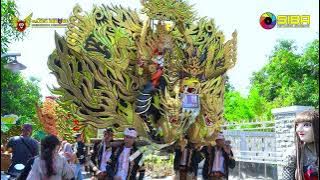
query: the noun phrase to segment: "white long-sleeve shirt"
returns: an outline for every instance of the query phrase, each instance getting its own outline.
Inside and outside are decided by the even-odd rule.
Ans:
[[[125,146],[119,158],[117,174],[115,175],[121,177],[122,180],[126,180],[128,174],[129,166],[129,159],[131,148],[127,148]]]
[[[223,156],[223,152],[222,149],[220,149],[216,147],[214,148],[216,148],[215,151],[215,157],[213,162],[212,171],[212,172],[217,171],[219,171],[223,173],[225,172],[224,167],[224,160],[225,160]]]
[[[100,166],[99,170],[100,168],[100,171],[106,171],[106,168],[107,162],[110,158],[112,154],[111,148],[110,150],[106,150],[106,146],[104,142],[103,149],[102,157]]]

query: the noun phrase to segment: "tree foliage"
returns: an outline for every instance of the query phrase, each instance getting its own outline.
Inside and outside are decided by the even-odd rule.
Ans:
[[[253,75],[252,82],[252,87],[258,89],[260,95],[266,98],[267,102],[272,102],[272,106],[276,108],[279,107],[294,105],[301,105],[319,107],[319,41],[317,38],[305,48],[302,54],[295,53],[294,43],[289,41],[280,41],[278,46],[276,46],[275,50],[270,59],[269,63],[259,71]]]
[[[287,106],[296,105],[301,105],[319,107],[319,40],[317,39],[307,45],[301,54],[296,52],[297,47],[295,45],[293,41],[283,40],[279,40],[269,58],[269,62],[260,71],[253,73],[251,80],[251,86],[248,97],[241,96],[239,92],[235,91],[229,83],[226,83],[225,106],[225,111],[224,116],[227,121],[236,122],[242,120],[249,121],[253,119],[264,120],[268,120],[272,119],[271,109]]]
[[[14,16],[18,17],[19,15],[18,11],[17,10],[16,5],[14,1],[6,0],[2,0],[1,3],[1,54],[5,53],[8,49],[9,44],[14,41],[16,40],[20,40],[23,38],[24,34],[25,33],[18,32],[12,25],[12,20]]]
[[[20,118],[18,122],[21,124],[22,123],[35,121],[35,103],[39,101],[41,97],[37,81],[31,81],[27,80],[19,73],[14,73],[9,70],[4,68],[4,65],[8,62],[8,58],[1,58],[1,116],[9,114],[17,114]],[[2,0],[1,5],[1,54],[6,53],[8,49],[9,44],[15,41],[21,40],[24,34],[19,32],[15,30],[11,23],[13,15],[19,15],[15,5],[14,1]],[[35,130],[40,127],[35,126]]]
[[[12,114],[16,114],[16,115],[25,117],[31,120],[35,114],[35,103],[39,101],[40,96],[39,88],[36,81],[28,81],[23,78],[21,74],[12,73],[11,71],[4,68],[3,65],[5,63],[1,63],[1,115]]]
[[[234,90],[229,91],[225,95],[225,103],[224,116],[227,121],[232,122],[250,122],[250,120],[267,120],[271,118],[270,105],[270,103],[266,101],[265,97],[260,96],[258,90],[256,89],[252,89],[247,97],[243,97],[238,91]]]

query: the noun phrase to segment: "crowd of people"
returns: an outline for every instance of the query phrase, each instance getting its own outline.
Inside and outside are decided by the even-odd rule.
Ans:
[[[202,179],[222,180],[228,178],[229,168],[235,168],[235,162],[229,141],[226,141],[222,132],[221,131],[215,141],[216,142],[214,146],[209,145],[209,146],[196,147],[192,142],[188,142],[188,137],[185,137],[185,145],[180,144],[175,150],[174,167],[176,180],[191,180],[195,179],[199,177],[198,172],[198,167],[200,162],[204,160],[204,164],[202,170]]]
[[[84,143],[83,143],[81,134],[75,134],[76,143],[72,145],[66,141],[61,141],[57,136],[49,135],[42,139],[40,143],[31,137],[32,131],[32,127],[29,123],[22,126],[22,131],[21,135],[10,138],[6,147],[7,152],[12,153],[11,164],[8,170],[8,174],[19,177],[16,178],[22,180],[28,179],[32,180],[41,179],[71,179],[82,180],[82,172],[84,168],[84,158],[86,154],[85,150],[86,150]],[[24,168],[22,172],[14,167],[18,164],[23,164]],[[39,146],[40,148],[40,155],[39,152]]]
[[[137,131],[133,128],[129,128],[125,129],[123,143],[113,143],[113,129],[107,128],[104,132],[104,137],[102,141],[94,144],[90,159],[87,158],[89,154],[85,145],[81,134],[75,134],[76,144],[71,144],[65,140],[61,142],[57,136],[53,135],[49,135],[43,138],[40,143],[31,137],[32,131],[32,126],[28,124],[24,124],[22,128],[22,135],[10,138],[6,150],[12,153],[12,159],[11,164],[8,170],[8,174],[19,174],[17,179],[24,180],[48,180],[46,179],[59,180],[61,179],[66,180],[83,180],[82,172],[86,170],[87,166],[94,174],[93,179],[116,179],[120,180],[129,179],[136,179],[137,175],[139,180],[144,178],[144,170],[143,166],[139,166],[139,162],[143,155],[141,154],[132,161],[128,158],[139,149],[135,146],[135,141],[137,137]],[[25,167],[22,172],[14,168],[18,164],[23,164]],[[40,155],[39,152],[39,146],[40,148]]]
[[[138,135],[137,131],[133,128],[126,128],[124,132],[124,137],[123,141],[114,142],[114,132],[112,128],[105,129],[102,140],[94,144],[91,152],[88,152],[86,146],[83,141],[82,134],[75,134],[76,143],[72,144],[66,141],[61,141],[56,135],[49,135],[43,138],[40,143],[31,137],[32,131],[32,126],[28,124],[23,125],[21,135],[10,138],[5,150],[12,152],[12,162],[8,170],[9,173],[16,174],[15,164],[22,164],[26,167],[19,174],[17,179],[24,180],[72,180],[83,180],[82,172],[87,170],[93,173],[92,179],[103,180],[109,179],[120,180],[125,180],[144,179],[145,175],[145,170],[144,165],[140,161],[143,155],[142,153],[137,153],[138,149],[136,142]],[[174,168],[175,174],[174,179],[181,180],[196,179],[201,176],[204,180],[228,180],[229,170],[235,167],[236,163],[231,149],[230,142],[225,140],[223,133],[221,131],[215,141],[215,145],[203,146],[199,147],[188,141],[187,135],[175,148]],[[296,138],[297,144],[296,151],[290,159],[289,163],[284,169],[284,174],[287,179],[308,179],[312,180],[318,177],[318,133],[319,119],[319,114],[317,110],[310,112],[305,112],[298,115],[295,121]],[[198,167],[200,162],[204,162],[201,175],[198,172]]]
[[[83,180],[82,172],[88,168],[93,174],[92,179],[102,180],[107,179],[123,180],[128,179],[143,179],[145,176],[145,169],[143,164],[139,164],[143,154],[139,155],[132,160],[129,157],[139,150],[135,143],[138,134],[134,128],[129,128],[125,129],[123,142],[114,142],[114,132],[112,128],[107,128],[104,132],[103,139],[94,144],[90,155],[90,159],[87,158],[89,153],[85,145],[81,134],[75,134],[76,144],[71,144],[66,141],[60,141],[59,138],[53,135],[49,135],[42,139],[40,143],[31,137],[32,131],[32,126],[26,123],[22,128],[22,132],[21,136],[11,137],[7,145],[7,150],[12,152],[12,163],[7,172],[14,174],[16,170],[13,165],[20,164],[26,165],[24,169],[17,178],[21,180],[54,179],[70,179]],[[212,167],[213,173],[208,169],[204,171],[209,173],[203,173],[203,178],[213,177],[217,175],[221,176],[227,175],[229,168],[233,168],[235,164],[230,146],[226,146],[223,135],[221,132],[216,141],[216,146],[212,147],[203,147],[199,149],[194,148],[192,143],[187,143],[186,147],[176,149],[175,153],[174,168],[176,172],[176,179],[185,179],[189,178],[194,179],[197,175],[198,163],[205,157],[205,167]]]

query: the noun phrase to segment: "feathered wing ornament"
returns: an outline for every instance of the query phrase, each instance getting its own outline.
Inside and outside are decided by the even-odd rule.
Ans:
[[[32,17],[33,13],[31,13],[31,14],[27,16],[24,20],[26,24],[26,27],[30,27],[31,25]]]
[[[141,136],[153,143],[169,145],[186,137],[193,143],[200,145],[209,142],[213,142],[223,120],[224,73],[235,65],[236,59],[236,33],[233,34],[233,39],[224,43],[224,36],[215,26],[214,22],[205,18],[196,19],[191,7],[182,1],[160,0],[143,1],[144,11],[147,16],[143,21],[135,11],[116,6],[106,6],[96,7],[89,13],[84,13],[79,6],[75,7],[69,21],[68,28],[65,38],[56,34],[56,49],[49,57],[48,66],[57,79],[60,86],[51,90],[56,94],[61,95],[60,103],[81,117],[80,125],[88,125],[98,128],[114,127],[118,132],[123,131],[127,127],[135,127]],[[168,25],[167,21],[172,21]]]
[[[16,30],[23,32],[26,28],[31,26],[32,17],[33,13],[31,13],[31,14],[27,16],[24,20],[19,20],[19,18],[15,16],[12,16],[12,18],[11,25],[14,27],[18,29]]]
[[[11,26],[12,25],[14,27],[16,27],[19,20],[19,18],[15,16],[12,16]]]
[[[146,135],[144,127],[139,116],[135,114],[133,106],[139,86],[139,79],[135,74],[136,49],[134,36],[138,35],[141,27],[136,14],[118,7],[96,7],[91,14],[86,15],[82,15],[82,11],[79,6],[76,6],[70,19],[66,38],[60,36],[56,33],[56,44],[57,48],[49,57],[48,65],[58,80],[58,82],[61,87],[54,90],[54,92],[63,95],[61,101],[68,106],[83,119],[82,123],[93,126],[97,128],[102,128],[114,126],[120,131],[127,127],[136,126],[141,135]],[[123,22],[124,17],[127,21]]]

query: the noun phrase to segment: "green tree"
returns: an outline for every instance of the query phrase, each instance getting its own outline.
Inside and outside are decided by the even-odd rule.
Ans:
[[[259,120],[271,120],[273,117],[271,113],[271,109],[285,106],[296,105],[303,105],[319,107],[319,40],[317,39],[307,45],[302,54],[295,53],[297,48],[292,41],[283,40],[278,42],[275,47],[269,58],[269,63],[263,67],[260,71],[253,73],[251,80],[251,86],[248,97],[244,97],[238,92],[234,90],[228,81],[226,81],[226,89],[224,105],[225,109],[224,114],[225,119],[230,122],[249,121],[254,119]]]
[[[35,113],[35,103],[39,101],[41,96],[40,93],[39,88],[36,81],[32,82],[33,81],[28,81],[23,78],[21,74],[13,73],[9,70],[5,69],[3,66],[3,61],[1,64],[1,115],[11,114],[15,114],[21,117],[23,121],[28,119],[30,120],[34,117]]]
[[[254,112],[248,104],[247,102],[247,98],[242,97],[239,91],[231,90],[225,94],[224,105],[224,118],[229,122],[240,122],[240,121],[253,119],[255,117]]]
[[[252,89],[257,89],[260,95],[265,98],[269,102],[271,102],[273,107],[279,107],[293,105],[304,105],[318,107],[319,105],[319,41],[317,38],[305,48],[302,54],[296,53],[294,43],[291,41],[281,41],[277,44],[273,53],[270,57],[269,63],[259,71],[254,74],[252,80]]]
[[[4,68],[4,65],[8,62],[8,58],[1,58],[1,116],[9,114],[17,114],[20,118],[18,122],[22,123],[27,122],[36,122],[35,115],[36,114],[35,107],[35,103],[39,101],[41,96],[38,85],[36,81],[29,81],[24,78],[20,73],[14,73],[9,70]],[[17,31],[12,25],[12,17],[19,15],[15,5],[14,1],[3,0],[1,3],[1,54],[6,53],[8,49],[9,44],[15,41],[23,39],[24,34]],[[7,134],[16,135],[17,134],[10,132]],[[13,128],[19,130],[19,128]],[[36,124],[36,129],[38,126]]]
[[[14,1],[6,0],[2,0],[1,3],[1,54],[7,52],[9,44],[14,41],[23,39],[24,33],[22,33],[16,30],[14,26],[12,25],[13,17],[18,17],[19,15],[18,11],[17,10],[16,5]],[[3,61],[3,60],[4,59],[0,60]]]
[[[247,98],[247,105],[252,111],[254,115],[254,119],[259,120],[270,120],[272,119],[271,108],[272,108],[271,103],[267,101],[265,97],[259,95],[259,89],[252,87]]]
[[[249,122],[252,120],[267,120],[271,119],[270,103],[266,101],[265,97],[260,96],[259,93],[258,89],[251,89],[248,96],[247,97],[243,97],[238,91],[234,90],[230,90],[225,94],[224,105],[224,118],[229,122]]]

